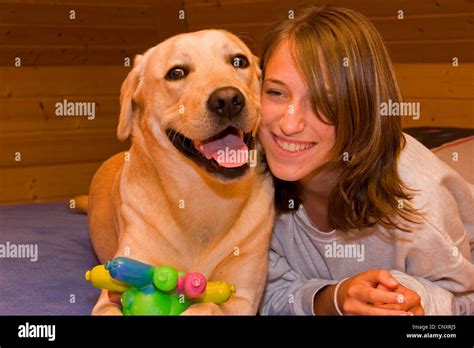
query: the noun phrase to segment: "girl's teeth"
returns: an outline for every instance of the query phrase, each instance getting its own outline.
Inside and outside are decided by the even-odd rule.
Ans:
[[[297,152],[305,150],[310,148],[315,145],[312,143],[303,144],[297,143],[299,144],[292,143],[288,143],[283,141],[279,139],[277,139],[277,142],[280,147],[286,151],[293,152]]]

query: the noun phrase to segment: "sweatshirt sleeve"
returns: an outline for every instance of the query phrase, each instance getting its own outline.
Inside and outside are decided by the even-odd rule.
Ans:
[[[425,312],[425,315],[474,315],[474,293],[461,294],[457,296],[444,288],[422,277],[412,276],[397,270],[390,270],[391,274],[404,286],[416,292],[421,297],[421,304]]]
[[[460,216],[453,211],[450,215],[449,208],[444,206],[448,213],[438,219],[436,225],[429,220],[425,220],[418,230],[414,230],[412,243],[402,264],[398,265],[397,270],[391,272],[394,277],[406,287],[418,293],[421,298],[422,305],[427,315],[467,315],[474,314],[474,265],[471,260],[471,243],[465,230],[460,222]]]
[[[269,256],[269,268],[266,288],[264,294],[260,310],[260,315],[315,315],[313,308],[313,300],[316,293],[325,286],[337,283],[337,280],[317,279],[306,279],[291,267],[284,255],[282,248],[277,238],[273,236]]]
[[[474,209],[473,186],[465,181],[456,172],[440,161],[428,150],[410,140],[416,146],[414,155],[405,162],[402,176],[408,184],[418,190],[414,197],[413,206],[422,213],[422,221],[414,226],[412,233],[399,232],[397,241],[399,253],[394,269],[399,270],[393,274],[400,282],[420,295],[426,314],[438,315],[451,314],[457,315],[472,313],[474,296],[474,266],[472,258],[474,250]]]

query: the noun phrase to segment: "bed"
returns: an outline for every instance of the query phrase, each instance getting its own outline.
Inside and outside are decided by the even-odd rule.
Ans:
[[[82,214],[69,213],[65,203],[41,203],[0,207],[0,249],[3,253],[0,270],[1,293],[0,300],[0,315],[88,315],[96,301],[100,291],[92,287],[84,278],[85,271],[98,264],[87,233],[87,217]],[[473,173],[474,129],[460,129],[418,128],[405,130],[420,140],[440,157],[457,170],[470,182],[474,183]],[[33,246],[33,248],[23,248],[23,258],[16,258],[6,254],[21,245]],[[449,160],[453,151],[459,152],[459,156],[468,160],[454,162]],[[35,257],[34,245],[38,246]]]

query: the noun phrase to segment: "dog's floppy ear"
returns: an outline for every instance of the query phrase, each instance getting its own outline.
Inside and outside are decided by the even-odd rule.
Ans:
[[[260,84],[262,81],[262,72],[261,61],[259,57],[255,55],[253,55],[253,58],[256,64],[255,64],[257,68],[256,67],[257,73],[257,74]]]
[[[134,61],[134,66],[122,84],[121,88],[120,103],[121,104],[119,122],[117,130],[117,138],[122,141],[128,138],[132,130],[135,116],[135,106],[134,97],[142,75],[143,65],[141,62],[143,58],[143,55],[136,55]]]
[[[255,62],[255,70],[257,75],[258,81],[258,87],[259,85],[258,91],[254,91],[255,94],[256,92],[259,96],[260,95],[262,86],[262,70],[260,64],[260,58],[257,56],[253,55],[253,59]],[[261,113],[260,109],[259,108],[258,115],[258,119],[256,123],[256,125],[252,131],[252,137],[256,137],[258,129],[260,123]]]

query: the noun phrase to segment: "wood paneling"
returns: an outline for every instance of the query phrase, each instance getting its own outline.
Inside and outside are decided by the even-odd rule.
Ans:
[[[23,66],[40,65],[44,66],[71,65],[122,65],[125,57],[132,57],[172,35],[187,31],[186,22],[178,16],[182,6],[180,1],[169,0],[151,1],[108,1],[104,2],[80,1],[7,1],[0,4],[0,65],[13,66],[16,57],[21,58]],[[75,19],[71,20],[69,14],[70,9],[75,11]]]
[[[104,6],[103,1],[97,1],[94,3],[85,4],[81,1],[72,2],[66,5],[62,0],[55,3],[45,1],[33,3],[23,2],[14,2],[0,3],[0,22],[3,28],[11,25],[20,26],[39,27],[43,26],[52,27],[62,27],[66,28],[71,27],[81,28],[94,27],[99,28],[106,27],[127,28],[142,27],[153,29],[155,26],[151,13],[152,7],[149,2],[141,4],[134,1],[130,1],[122,4],[115,4],[112,6]],[[75,11],[75,19],[70,19],[70,10]]]
[[[401,89],[402,93],[405,97],[430,98],[461,98],[474,99],[474,64],[461,64],[457,67],[454,67],[450,64],[395,64],[395,73]]]
[[[129,7],[135,7],[138,5],[148,5],[154,0],[134,0],[133,2],[129,0],[103,0],[99,1],[95,0],[2,0],[3,3],[18,4],[41,5],[47,4],[54,5],[93,5],[99,7],[114,7],[118,6]]]
[[[421,115],[419,120],[408,117],[403,117],[403,127],[423,127],[427,126],[432,127],[453,127],[470,128],[474,127],[474,99],[453,99],[437,98],[433,99],[423,98],[412,98],[408,97],[403,100],[409,102],[420,102]]]
[[[367,15],[381,33],[388,47],[405,101],[421,103],[421,119],[403,118],[403,126],[445,126],[474,127],[474,63],[474,32],[473,28],[474,0],[411,0],[389,1],[367,0],[163,0],[5,0],[0,3],[0,66],[0,139],[0,204],[39,201],[59,200],[87,192],[92,176],[101,163],[109,156],[128,147],[128,143],[119,143],[115,136],[115,128],[118,122],[120,87],[130,68],[123,65],[125,57],[131,58],[166,38],[178,33],[206,28],[225,28],[237,34],[258,54],[260,39],[274,21],[303,4],[318,3],[351,8]],[[55,115],[55,103],[64,101],[95,102],[96,114],[94,121],[84,117],[59,117]],[[13,68],[16,56],[22,59],[22,67]],[[451,64],[453,57],[458,57],[460,66],[455,69]],[[14,153],[21,152],[22,162],[15,162]],[[71,9],[75,11],[76,19],[71,21],[68,14]],[[403,21],[396,18],[399,10],[405,12]],[[185,9],[185,19],[180,19],[177,12]]]
[[[473,14],[465,14],[461,13],[448,16],[428,16],[421,19],[410,17],[403,20],[399,20],[395,18],[387,17],[370,19],[371,21],[383,37],[385,41],[392,42],[444,40],[474,39],[474,33]],[[191,22],[190,27],[191,31],[215,27],[221,27],[229,30],[235,33],[242,32],[246,32],[253,39],[257,41],[267,31],[271,28],[272,22],[249,21],[241,23],[230,21],[213,24],[208,23],[198,24]]]
[[[56,116],[56,103],[62,103],[64,99],[56,97],[30,97],[8,98],[0,98],[0,132],[0,133],[50,131],[94,128],[99,129],[107,128],[110,129],[116,127],[118,123],[119,107],[119,99],[118,94],[116,96],[80,97],[68,97],[67,102],[85,102],[90,101],[95,102],[95,117],[92,121],[85,117],[60,117]]]
[[[367,16],[379,31],[386,42],[392,58],[394,62],[446,62],[457,56],[463,62],[474,62],[474,2],[470,0],[450,0],[390,1],[379,1],[369,0],[353,1],[349,0],[323,1],[276,1],[268,0],[246,1],[225,0],[221,1],[191,0],[185,0],[188,22],[190,31],[208,28],[222,28],[238,34],[255,52],[259,53],[259,47],[264,34],[271,26],[274,21],[280,18],[287,18],[289,10],[295,10],[299,5],[316,3],[346,7],[360,12]],[[399,20],[397,16],[399,10],[403,10],[404,18]]]
[[[128,28],[125,30],[122,28],[102,28],[99,30],[96,28],[83,28],[65,27],[59,31],[54,27],[44,27],[22,26],[15,25],[8,28],[8,31],[2,30],[0,33],[0,45],[12,47],[17,46],[21,47],[30,45],[60,47],[67,46],[65,47],[78,46],[86,47],[90,45],[99,45],[112,46],[116,45],[129,46],[153,46],[158,43],[154,36],[154,32],[153,28]]]
[[[0,65],[9,66],[13,66],[17,57],[20,57],[22,66],[73,66],[77,65],[81,66],[88,65],[123,65],[125,57],[132,58],[137,54],[143,53],[150,46],[134,46],[124,47],[121,45],[112,46],[108,45],[90,45],[86,47],[78,46],[44,47],[31,46],[19,47],[12,47],[0,46]]]
[[[422,18],[414,17],[408,17],[402,20],[386,19],[373,19],[372,22],[381,34],[385,41],[391,42],[398,41],[415,41],[438,40],[445,40],[474,39],[473,30],[474,32],[473,14],[462,14],[457,14],[438,16],[427,16]]]
[[[0,204],[9,204],[31,202],[58,201],[81,194],[88,191],[91,179],[94,174],[101,164],[101,162],[92,162],[90,163],[79,163],[31,167],[9,168],[0,168]]]
[[[9,82],[0,84],[0,97],[27,97],[50,96],[87,96],[89,97],[109,95],[117,96],[119,92],[121,84],[128,73],[130,68],[126,67],[114,66],[107,67],[101,66],[91,66],[86,68],[78,66],[74,67],[46,67],[24,67],[16,68],[4,67],[0,69],[0,81],[7,81]]]
[[[450,62],[454,56],[463,62],[474,62],[474,38],[448,39],[414,40],[407,37],[402,40],[393,40],[385,42],[391,58],[394,63],[429,63]],[[250,47],[252,51],[259,55],[261,42],[270,24],[254,23],[248,24],[230,24],[214,26],[209,25],[205,26],[191,26],[189,30],[200,30],[210,28],[219,28],[227,30],[237,35]],[[453,35],[455,31],[463,32],[462,37],[472,37],[473,30],[464,32],[459,28],[472,26],[472,24],[464,24],[459,25],[449,33],[441,36]],[[428,33],[429,37],[434,37],[434,33]],[[389,29],[391,24],[384,24]],[[393,37],[395,33],[389,34]]]
[[[439,127],[459,127],[470,128],[474,127],[474,64],[462,64],[457,67],[447,64],[395,64],[395,71],[405,102],[420,102],[421,115],[418,120],[408,117],[403,118],[403,127],[420,127],[424,126]]]
[[[200,24],[222,24],[232,22],[270,22],[288,14],[288,10],[295,10],[298,6],[315,4],[345,7],[358,11],[369,17],[396,17],[399,10],[403,10],[406,17],[420,15],[442,15],[474,11],[474,2],[470,0],[408,0],[390,1],[368,0],[184,0],[184,6],[188,14],[189,23]]]
[[[461,64],[457,67],[447,64],[395,64],[395,71],[404,100],[408,102],[420,102],[421,116],[416,120],[411,117],[403,117],[403,127],[419,127],[423,126],[442,127],[455,127],[474,128],[474,64],[469,64]]]
[[[257,54],[262,35],[276,19],[288,16],[288,10],[295,10],[299,5],[317,3],[347,7],[359,11],[369,17],[387,42],[392,57],[395,62],[442,62],[456,56],[463,61],[474,61],[474,32],[473,28],[474,4],[473,0],[421,0],[417,1],[337,0],[318,1],[306,0],[279,1],[275,0],[212,0],[169,0],[159,1],[145,0],[137,2],[115,1],[97,2],[89,1],[10,1],[0,4],[0,65],[12,65],[16,57],[21,57],[23,65],[93,65],[97,64],[116,65],[122,64],[124,57],[143,52],[147,48],[174,34],[206,28],[223,28],[246,36],[245,40]],[[76,12],[76,20],[70,20],[68,12],[73,8]],[[185,9],[185,20],[180,19],[177,12]],[[404,11],[404,20],[399,20],[397,16],[399,10]]]
[[[0,167],[20,167],[84,162],[97,161],[102,161],[116,153],[129,148],[129,142],[121,143],[117,140],[115,129],[97,130],[68,131],[57,131],[2,134],[0,141]],[[16,161],[15,157],[17,152],[21,154],[21,161]]]
[[[470,40],[460,41],[462,40],[452,40],[448,41],[429,41],[393,42],[386,43],[392,61],[398,63],[411,63],[415,62],[428,64],[435,62],[439,63],[446,62],[451,62],[454,57],[458,58],[460,62],[466,63],[467,62],[474,62],[474,41]]]
[[[0,67],[0,80],[9,82],[0,84],[0,170],[0,204],[8,204],[35,201],[61,200],[82,193],[87,193],[90,182],[95,171],[104,160],[112,155],[129,147],[129,142],[121,143],[116,139],[116,129],[119,113],[119,95],[120,87],[130,68],[118,66],[56,66],[22,67],[18,68]],[[56,116],[56,104],[65,100],[72,102],[95,102],[95,119],[89,120],[85,117]],[[21,153],[21,162],[15,161],[15,152]]]

